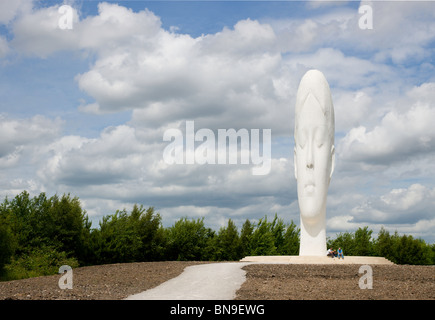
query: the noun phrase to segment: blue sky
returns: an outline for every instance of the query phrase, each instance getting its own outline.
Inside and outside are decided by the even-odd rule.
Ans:
[[[231,218],[240,227],[246,218],[255,221],[267,214],[270,218],[276,213],[287,222],[300,223],[293,167],[294,101],[299,80],[308,69],[317,68],[324,73],[331,87],[336,117],[336,166],[328,194],[327,231],[329,236],[367,226],[377,233],[381,227],[435,242],[435,125],[435,2],[401,2],[235,1],[41,1],[0,1],[0,197],[11,197],[26,189],[33,195],[70,193],[79,197],[95,226],[103,215],[125,208],[129,209],[136,203],[156,207],[168,227],[181,217],[204,218],[207,225],[217,230]],[[168,165],[163,160],[163,151],[169,142],[163,141],[163,133],[170,128],[183,129],[188,120],[195,121],[195,129],[272,129],[272,166],[269,174],[257,177],[251,174],[252,165]],[[64,3],[73,9],[73,29],[59,29],[59,7]],[[369,4],[373,11],[373,29],[360,29],[358,7]]]

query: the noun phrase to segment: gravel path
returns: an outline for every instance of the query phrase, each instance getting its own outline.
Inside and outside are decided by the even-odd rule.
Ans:
[[[152,289],[128,297],[127,300],[232,300],[236,297],[235,294],[245,280],[245,271],[241,268],[248,263],[232,262],[226,263],[213,263],[186,267],[183,273],[177,277],[170,280]]]

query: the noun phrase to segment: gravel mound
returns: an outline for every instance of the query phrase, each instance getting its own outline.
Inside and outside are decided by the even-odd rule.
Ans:
[[[359,265],[310,265],[288,264],[254,264],[243,267],[246,272],[246,280],[237,293],[236,299],[243,300],[366,300],[435,300],[435,266],[384,265],[372,265],[373,289],[360,289],[359,280],[365,273],[359,273]]]

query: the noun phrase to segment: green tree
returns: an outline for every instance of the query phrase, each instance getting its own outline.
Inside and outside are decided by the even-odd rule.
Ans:
[[[401,264],[417,264],[421,265],[426,264],[430,264],[430,257],[429,250],[426,249],[426,245],[423,241],[419,239],[415,239],[410,235],[404,235],[396,239],[395,247],[396,251],[395,258],[396,263]]]
[[[132,262],[138,260],[138,253],[141,246],[141,240],[139,235],[135,229],[135,225],[131,223],[132,219],[130,219],[126,210],[125,209],[121,211],[117,210],[115,214],[104,216],[100,224],[99,234],[100,238],[98,242],[99,246],[96,250],[99,258],[99,263]]]
[[[50,230],[52,234],[48,234],[59,251],[64,251],[69,255],[81,259],[86,255],[86,240],[90,232],[91,225],[86,214],[86,211],[82,210],[78,197],[73,198],[69,195],[64,195],[60,198],[55,196],[50,199],[52,204],[49,213],[50,219],[46,219],[52,223]],[[45,233],[40,230],[41,235]]]
[[[13,234],[11,230],[10,225],[11,216],[6,204],[7,202],[7,198],[4,203],[0,205],[0,277],[4,272],[4,266],[9,263],[15,251],[16,246],[16,242]]]
[[[131,215],[131,223],[135,226],[141,242],[141,245],[139,249],[139,261],[152,261],[159,260],[163,258],[166,245],[165,233],[161,224],[161,215],[154,212],[154,207],[150,207],[145,211],[142,205],[140,206],[134,205]]]
[[[215,260],[221,260],[230,261],[239,260],[241,255],[240,250],[240,240],[237,228],[233,221],[229,218],[227,227],[221,227],[215,240],[215,247],[214,245],[215,252],[214,256]]]
[[[368,229],[367,225],[366,227],[362,228],[358,228],[355,232],[353,242],[354,240],[354,245],[353,247],[354,251],[353,255],[360,256],[369,256],[373,255],[374,251],[373,244],[371,236],[373,231]]]
[[[404,235],[400,236],[397,231],[392,235],[382,227],[377,238],[374,242],[374,252],[378,255],[384,257],[397,264],[418,264],[422,265],[429,264],[434,264],[432,247],[420,239],[415,239],[410,235]]]
[[[72,265],[77,264],[77,260],[84,256],[86,244],[85,240],[90,234],[90,224],[85,213],[81,208],[78,198],[72,198],[68,195],[64,195],[60,198],[56,195],[50,198],[43,193],[31,198],[27,191],[23,191],[11,200],[6,198],[0,206],[0,217],[2,228],[6,228],[7,232],[2,232],[11,241],[3,240],[3,245],[9,244],[7,249],[1,251],[10,253],[10,242],[13,249],[13,255],[8,258],[10,262],[5,268],[9,278],[19,278],[47,274],[59,267],[58,262],[67,261]]]
[[[327,247],[330,248],[338,249],[339,247],[342,248],[344,255],[355,256],[357,251],[355,247],[355,243],[353,234],[348,232],[343,232],[345,233],[339,233],[337,237],[336,238],[332,240],[328,239],[327,243]]]
[[[394,262],[395,258],[393,254],[393,243],[394,241],[387,230],[383,227],[382,226],[379,232],[377,238],[374,242],[374,247],[375,255],[379,256],[384,257]]]
[[[14,252],[14,244],[12,235],[8,228],[5,224],[0,224],[0,277],[4,272],[4,266],[11,261],[11,258]],[[1,220],[3,219],[0,219],[0,223],[2,223]]]
[[[272,223],[267,221],[267,216],[260,219],[254,230],[251,241],[251,255],[277,255],[277,249],[275,245],[275,238],[272,229]]]
[[[173,226],[169,228],[167,236],[168,236],[168,246],[167,257],[171,260],[188,261],[195,260],[199,261],[205,259],[205,250],[208,244],[208,240],[212,233],[204,227],[204,218],[195,220],[189,220],[186,218],[182,218],[176,222]]]
[[[283,248],[281,254],[286,255],[298,255],[299,253],[300,241],[300,230],[292,220],[291,222],[287,227],[286,231],[284,235],[284,241]]]
[[[242,226],[241,232],[240,235],[240,256],[243,257],[251,255],[252,247],[251,243],[254,229],[254,228],[253,224],[247,219]]]
[[[281,255],[284,253],[285,249],[285,225],[282,219],[278,218],[277,213],[275,213],[275,217],[270,226],[272,235],[274,239],[274,245],[276,249],[276,254]]]
[[[435,264],[435,244],[431,244],[433,245],[429,246],[429,254],[431,258],[430,261],[431,261],[430,264]]]
[[[64,251],[71,256],[82,257],[84,250],[84,241],[87,235],[90,231],[90,223],[87,218],[86,212],[81,209],[80,203],[77,197],[73,198],[69,195],[64,195],[60,198],[56,195],[50,198],[46,197],[45,192],[31,199],[27,191],[23,191],[11,201],[5,200],[3,204],[3,210],[9,211],[11,230],[17,240],[17,254],[19,255],[30,251],[34,248],[44,247],[50,247],[60,252]]]

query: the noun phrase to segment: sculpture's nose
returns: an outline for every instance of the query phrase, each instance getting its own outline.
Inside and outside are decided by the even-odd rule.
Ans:
[[[308,169],[313,169],[314,167],[313,154],[313,150],[312,145],[314,145],[310,142],[311,143],[308,143],[307,157],[307,161],[306,165]]]

